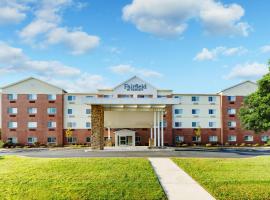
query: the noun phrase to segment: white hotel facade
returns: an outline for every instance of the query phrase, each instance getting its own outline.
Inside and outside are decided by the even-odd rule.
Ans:
[[[0,97],[1,106],[0,115],[2,139],[9,142],[30,145],[36,143],[48,145],[81,144],[88,144],[96,148],[103,148],[103,145],[126,146],[144,145],[163,146],[172,146],[184,144],[205,144],[209,143],[218,144],[264,143],[269,137],[269,133],[254,134],[253,132],[242,129],[238,118],[237,113],[243,102],[243,98],[257,90],[257,85],[249,80],[214,94],[176,94],[171,90],[161,90],[135,76],[111,89],[101,89],[94,93],[69,93],[58,87],[34,78],[29,78],[3,87]]]

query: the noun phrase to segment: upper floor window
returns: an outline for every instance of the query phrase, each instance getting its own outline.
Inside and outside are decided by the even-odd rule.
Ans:
[[[212,128],[216,128],[216,122],[209,122],[209,127]]]
[[[56,128],[56,122],[52,121],[49,121],[47,125],[49,129],[50,128]]]
[[[17,100],[17,94],[9,94],[7,95],[8,99],[9,100]]]
[[[174,109],[174,114],[177,115],[183,114],[183,109]]]
[[[71,96],[71,95],[67,97],[67,100],[70,101],[75,101],[76,100],[76,96]]]
[[[198,109],[192,109],[192,114],[196,114],[194,115],[199,114],[200,110]]]
[[[152,95],[137,95],[137,98],[152,98],[154,96]]]
[[[86,122],[86,128],[91,128],[91,123],[90,122]]]
[[[57,96],[54,94],[48,94],[48,99],[49,101],[53,101],[56,100]]]
[[[71,115],[72,113],[73,115],[73,110],[72,109],[68,109],[67,112],[67,113]]]
[[[76,126],[76,122],[68,122],[67,125],[68,128],[75,128]]]
[[[182,99],[182,97],[178,95],[174,96],[174,98]]]
[[[37,128],[37,122],[28,122],[28,128]]]
[[[17,114],[17,108],[8,108],[8,114]]]
[[[48,108],[47,111],[48,114],[56,114],[57,110],[56,108]]]
[[[114,96],[112,95],[103,95],[103,98],[112,98]]]
[[[192,127],[194,127],[195,128],[200,126],[200,123],[198,122],[192,122]]]
[[[119,93],[118,98],[133,98],[133,95],[120,94]]]
[[[17,122],[10,121],[9,123],[8,121],[8,128],[17,128]]]
[[[27,97],[28,95],[28,100],[37,100],[37,94],[28,94]]]
[[[231,115],[237,114],[236,113],[236,109],[232,108],[228,108],[227,113]]]
[[[214,109],[209,109],[208,112],[210,115],[216,114],[216,110]]]
[[[91,109],[86,109],[86,113],[87,115],[91,114]]]
[[[216,102],[216,96],[209,96],[208,99],[209,102]]]
[[[237,101],[236,100],[236,96],[229,96],[227,97],[228,101],[233,102]]]
[[[236,122],[234,121],[229,121],[228,123],[228,127],[232,128],[236,127]]]
[[[31,108],[33,107],[29,108],[28,109],[28,114],[36,114],[37,112],[37,108]]]
[[[191,99],[192,102],[198,102],[199,100],[199,96],[192,96]]]
[[[175,127],[177,128],[182,127],[182,122],[175,122],[174,124],[174,128]]]
[[[158,95],[157,98],[167,98],[167,96],[165,95]]]

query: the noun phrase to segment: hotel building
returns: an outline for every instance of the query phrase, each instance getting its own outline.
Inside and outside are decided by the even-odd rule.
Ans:
[[[0,114],[2,140],[26,145],[36,143],[50,145],[81,144],[88,144],[95,148],[102,149],[104,145],[122,146],[149,145],[160,147],[167,146],[174,146],[180,144],[205,144],[209,143],[218,144],[253,144],[257,143],[262,144],[268,140],[270,132],[258,134],[242,129],[237,114],[243,103],[243,99],[257,89],[256,83],[248,81],[239,84],[214,94],[176,94],[171,90],[161,90],[135,76],[111,89],[101,89],[94,93],[69,93],[58,87],[34,78],[30,78],[2,87]]]

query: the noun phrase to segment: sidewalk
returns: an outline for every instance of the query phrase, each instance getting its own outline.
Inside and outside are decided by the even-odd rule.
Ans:
[[[149,158],[150,161],[167,196],[169,200],[198,200],[196,199],[205,200],[214,200],[215,198],[213,197],[203,188],[186,173],[175,164],[171,159],[167,158]]]

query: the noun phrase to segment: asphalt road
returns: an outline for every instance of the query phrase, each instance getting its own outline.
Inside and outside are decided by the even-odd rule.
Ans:
[[[242,158],[258,156],[270,156],[270,149],[206,149],[182,148],[184,149],[179,149],[175,151],[174,150],[168,151],[169,150],[153,151],[90,151],[86,152],[85,149],[20,149],[4,150],[0,150],[0,156],[9,155],[14,155],[31,157],[54,158],[82,157],[195,157],[218,158]]]

